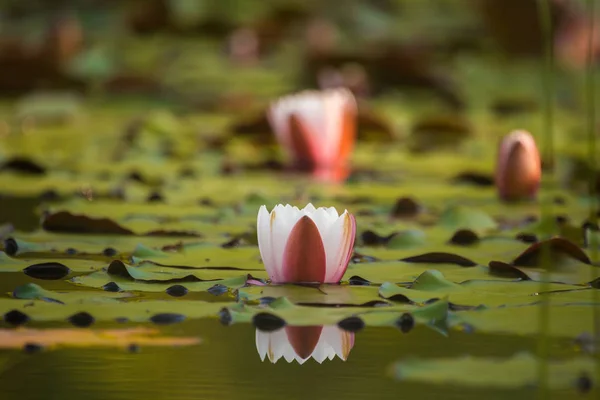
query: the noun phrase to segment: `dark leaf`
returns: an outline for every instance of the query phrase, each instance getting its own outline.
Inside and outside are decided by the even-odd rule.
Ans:
[[[465,267],[470,267],[478,265],[471,260],[455,254],[440,252],[432,252],[419,255],[405,258],[400,260],[400,261],[416,263],[446,264],[454,264]]]
[[[453,178],[454,182],[462,184],[468,184],[476,186],[487,187],[494,185],[494,181],[493,177],[484,174],[473,172],[463,172]]]
[[[411,304],[412,302],[408,297],[402,294],[395,294],[385,299],[392,301],[396,303]]]
[[[233,248],[238,247],[244,244],[244,241],[242,237],[238,236],[233,238],[227,242],[221,245],[221,247],[226,248]]]
[[[16,255],[19,249],[17,242],[14,238],[6,238],[4,242],[4,250],[7,255],[12,256]]]
[[[156,231],[152,231],[145,233],[145,236],[158,237],[191,237],[198,238],[203,236],[199,233],[191,231],[172,231],[158,230],[154,230]]]
[[[211,294],[217,296],[221,295],[227,292],[228,290],[228,288],[224,285],[220,284],[216,284],[206,290]]]
[[[187,294],[189,290],[185,287],[181,285],[176,284],[166,289],[166,293],[171,296],[176,297],[181,297]]]
[[[82,215],[76,215],[66,211],[60,211],[46,216],[42,224],[43,229],[53,232],[72,233],[100,234],[109,235],[134,235],[132,231],[121,226],[117,223],[107,218],[93,218]]]
[[[400,316],[396,322],[396,326],[404,333],[407,333],[413,329],[415,325],[415,321],[413,317],[410,313],[405,313]]]
[[[30,320],[29,316],[18,310],[12,310],[4,314],[4,321],[9,324],[16,326],[18,326],[22,325],[26,323]]]
[[[10,171],[33,175],[44,175],[47,169],[33,161],[23,158],[14,158],[5,162],[0,169],[2,171]]]
[[[354,252],[351,261],[354,263],[369,263],[379,261],[379,259],[375,257],[362,254],[358,253],[359,252]]]
[[[28,354],[32,354],[41,352],[43,350],[43,346],[40,345],[35,343],[28,343],[23,346],[23,351]]]
[[[225,326],[227,326],[231,325],[233,319],[232,318],[230,311],[225,307],[220,310],[218,314],[220,322]]]
[[[586,393],[590,392],[593,387],[593,382],[589,375],[587,373],[583,373],[583,374],[579,376],[577,380],[576,385],[577,390],[581,393]]]
[[[37,279],[50,280],[56,280],[61,279],[65,277],[70,273],[70,269],[64,265],[60,263],[54,262],[43,263],[35,264],[31,265],[23,270],[24,273],[29,276]]]
[[[476,233],[470,230],[466,229],[457,230],[451,238],[450,241],[451,244],[462,246],[466,246],[474,244],[478,242],[479,238]]]
[[[545,249],[549,249],[548,255],[551,260],[556,261],[557,258],[564,256],[577,260],[586,264],[591,264],[589,257],[574,243],[566,239],[558,237],[554,237],[546,241],[535,243],[513,260],[512,265],[534,267],[542,265],[543,251]]]
[[[277,298],[269,296],[264,296],[266,297],[261,297],[259,300],[260,305],[269,305],[276,300],[277,300]]]
[[[534,234],[522,233],[520,233],[516,235],[516,239],[525,243],[536,243],[538,240],[537,236]]]
[[[113,257],[117,255],[119,253],[114,248],[108,247],[109,248],[105,248],[102,253],[103,255],[109,257]]]
[[[121,292],[122,290],[118,285],[117,283],[111,281],[103,286],[102,289],[109,292]]]
[[[380,236],[376,233],[370,230],[366,230],[368,231],[364,231],[361,235],[361,239],[364,245],[368,246],[372,246],[383,245],[387,242],[387,237],[384,237]]]
[[[127,270],[125,265],[122,261],[118,260],[113,260],[109,265],[107,269],[107,274],[110,275],[124,278],[129,279],[133,279]]]
[[[350,277],[348,281],[349,284],[355,286],[368,286],[372,283],[371,282],[359,276],[355,275],[351,277]]]
[[[175,313],[161,313],[153,315],[150,319],[150,321],[158,325],[166,325],[178,323],[184,321],[186,317],[184,315]]]
[[[75,326],[79,327],[83,327],[83,328],[91,326],[95,321],[95,319],[93,316],[86,312],[80,312],[78,313],[73,315],[68,318],[68,321]]]
[[[363,329],[365,325],[364,321],[359,317],[357,316],[350,316],[338,322],[338,324],[337,324],[339,328],[349,332],[357,332]]]
[[[253,316],[252,321],[255,327],[260,330],[266,332],[272,332],[280,329],[284,327],[286,323],[283,319],[275,315],[266,312],[262,312]]]
[[[490,274],[497,276],[509,278],[513,278],[525,280],[531,280],[524,272],[517,268],[516,268],[510,264],[498,261],[492,261],[488,264],[489,268]]]
[[[164,200],[163,196],[159,193],[158,192],[154,192],[150,194],[147,199],[147,202],[163,202]]]
[[[393,208],[391,214],[393,217],[400,218],[408,218],[416,216],[420,211],[421,208],[417,202],[413,199],[409,197],[403,197],[398,199]]]

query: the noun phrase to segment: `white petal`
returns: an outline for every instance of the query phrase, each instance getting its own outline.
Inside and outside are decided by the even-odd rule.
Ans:
[[[314,359],[320,364],[327,358],[329,353],[328,350],[328,344],[319,342],[315,348],[312,354],[312,358]]]
[[[336,219],[340,216],[339,215],[335,207],[330,207],[326,209],[328,210],[327,211],[332,218]]]
[[[315,212],[316,209],[312,203],[308,203],[302,210],[304,213],[304,215],[308,215],[314,212]]]
[[[338,328],[332,326],[330,327],[324,326],[319,340],[311,356],[319,363],[322,363],[326,359],[332,360],[336,356],[336,352],[332,346],[330,342],[334,337],[328,339],[324,335],[326,328]],[[331,330],[329,330],[330,334],[331,337]]]
[[[257,233],[259,249],[264,266],[270,278],[275,281],[279,281],[278,270],[274,258],[273,248],[271,235],[272,231],[270,224],[271,214],[267,210],[265,205],[260,207],[257,219]]]
[[[285,248],[292,229],[304,213],[297,208],[287,205],[275,209],[276,214],[274,218],[271,232],[272,234],[272,245],[275,265],[277,270],[277,276],[281,276],[281,269],[283,265],[283,260]]]
[[[283,354],[284,359],[289,363],[290,363],[298,358],[298,357],[293,348],[288,341],[288,345],[287,345]],[[286,339],[287,341],[287,336]]]
[[[321,335],[322,341],[327,342],[333,351],[333,353],[341,359],[345,361],[353,345],[351,342],[352,336],[350,336],[354,334],[343,331],[336,326],[324,326]]]
[[[284,329],[279,330],[274,332],[260,332],[257,328],[257,341],[259,334],[267,338],[268,342],[268,346],[266,354],[272,363],[276,363],[283,355],[285,358],[290,349],[293,351],[287,339]]]
[[[322,239],[325,234],[329,231],[331,226],[335,223],[336,219],[332,217],[325,208],[319,208],[315,210],[315,211],[308,215],[313,221],[317,227]]]
[[[269,351],[269,347],[270,341],[269,334],[256,329],[256,347],[258,352],[262,362],[263,360],[264,362],[265,357]]]
[[[329,228],[327,232],[323,235],[323,240],[326,253],[327,270],[326,271],[325,281],[330,282],[333,277],[345,261],[347,254],[347,248],[346,237],[345,235],[347,211],[340,216],[335,221]]]

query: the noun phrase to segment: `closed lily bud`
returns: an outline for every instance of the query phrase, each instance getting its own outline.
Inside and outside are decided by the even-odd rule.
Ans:
[[[295,360],[301,365],[311,357],[320,364],[326,359],[333,360],[336,356],[345,361],[354,345],[354,334],[343,330],[334,325],[332,326],[287,326],[275,332],[264,332],[256,329],[256,347],[262,361],[267,357],[274,364],[282,357],[289,363]]]
[[[540,186],[541,174],[541,162],[539,153],[534,139],[529,132],[522,130],[517,130],[512,132],[503,138],[500,144],[496,169],[495,181],[498,192],[501,199],[509,201],[513,200],[534,199]]]
[[[354,216],[346,211],[339,215],[335,208],[316,208],[310,203],[302,210],[289,205],[278,205],[269,213],[264,205],[260,208],[257,219],[257,231],[259,250],[266,270],[272,282],[277,283],[338,283],[344,274],[351,258],[356,232],[356,225]]]
[[[335,169],[346,166],[354,146],[356,135],[356,118],[357,108],[356,101],[352,93],[347,88],[336,88],[321,91],[309,90],[281,98],[271,104],[267,113],[267,117],[278,142],[286,152],[296,169],[307,171],[311,171],[327,169]]]

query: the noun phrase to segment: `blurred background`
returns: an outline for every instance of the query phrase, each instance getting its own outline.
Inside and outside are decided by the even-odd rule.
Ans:
[[[191,109],[248,109],[260,105],[262,99],[301,88],[314,87],[348,86],[361,97],[386,95],[407,88],[428,92],[442,105],[457,108],[472,105],[474,88],[462,86],[481,68],[482,60],[507,73],[515,63],[532,63],[542,56],[546,45],[553,48],[559,71],[572,71],[585,67],[590,17],[581,0],[549,0],[553,27],[551,37],[544,37],[537,0],[345,0],[343,4],[337,1],[297,0],[127,0],[35,1],[3,0],[0,4],[1,15],[0,38],[0,93],[4,96],[21,96],[40,90],[69,90],[90,95],[140,95],[164,100]],[[532,107],[523,98],[510,104],[492,104],[498,110]],[[518,76],[512,76],[508,91],[516,90]],[[600,44],[594,41],[594,57]]]

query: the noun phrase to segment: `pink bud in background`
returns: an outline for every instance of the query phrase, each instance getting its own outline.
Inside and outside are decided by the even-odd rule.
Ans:
[[[541,175],[541,162],[539,153],[534,139],[529,132],[522,130],[516,130],[505,136],[502,140],[500,144],[497,162],[495,181],[500,198],[507,201],[516,200],[531,199],[535,198],[540,185]]]
[[[274,332],[264,332],[256,329],[256,348],[263,362],[266,356],[272,363],[276,363],[282,356],[289,363],[295,360],[301,365],[311,357],[321,364],[326,359],[333,360],[336,356],[345,361],[354,345],[354,333],[347,332],[334,325],[332,326],[288,326]]]
[[[269,213],[264,205],[260,208],[257,219],[258,244],[265,268],[273,283],[339,283],[346,270],[352,254],[356,231],[355,217],[346,211],[339,216],[335,208],[316,208],[309,203],[303,210],[287,205],[278,205]]]
[[[296,94],[284,97],[272,103],[268,110],[267,115],[269,122],[278,142],[286,152],[292,163],[294,168],[307,171],[334,169],[340,169],[346,166],[354,146],[356,135],[356,120],[357,106],[354,96],[348,89],[342,88],[319,91],[308,90]]]

